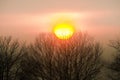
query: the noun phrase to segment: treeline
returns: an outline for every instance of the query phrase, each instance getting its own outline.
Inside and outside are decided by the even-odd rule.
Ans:
[[[101,55],[104,51],[102,46],[100,43],[96,42],[88,35],[84,33],[76,33],[73,37],[68,40],[60,40],[56,38],[53,34],[41,34],[35,39],[34,43],[29,44],[29,45],[25,43],[21,43],[20,41],[12,39],[11,37],[0,37],[0,80],[100,80],[100,77],[98,77],[100,74],[103,67],[105,67],[110,70],[109,71],[107,74],[108,80],[120,80],[120,40],[110,42],[110,44],[109,46],[114,48],[117,52],[114,54],[117,54],[114,61],[110,64],[109,65],[103,64],[103,60],[101,59]]]

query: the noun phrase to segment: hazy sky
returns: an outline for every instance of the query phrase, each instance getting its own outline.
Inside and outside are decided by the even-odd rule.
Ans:
[[[38,33],[46,31],[44,32],[51,31],[49,30],[53,27],[51,26],[50,25],[50,20],[54,17],[59,17],[60,14],[64,14],[73,18],[74,21],[77,29],[85,30],[86,31],[91,35],[92,35],[99,40],[99,39],[105,41],[103,40],[111,39],[117,37],[120,33],[120,0],[0,0],[0,35],[11,35],[22,39],[27,40],[31,39],[37,36]]]

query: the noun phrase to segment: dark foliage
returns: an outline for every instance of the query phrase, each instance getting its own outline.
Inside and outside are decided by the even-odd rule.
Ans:
[[[76,33],[71,39],[67,40],[61,40],[57,39],[54,35],[50,34],[42,34],[36,39],[35,43],[30,45],[28,50],[28,54],[25,56],[21,62],[21,67],[22,71],[20,76],[20,80],[93,80],[100,71],[100,70],[102,66],[100,59],[100,56],[102,52],[101,45],[100,47],[99,43],[94,42],[88,35],[80,33]]]
[[[120,80],[120,40],[114,40],[116,41],[111,41],[110,44],[110,46],[116,50],[116,51],[115,55],[116,53],[114,61],[112,62],[108,68],[112,71],[110,72],[112,73],[108,74],[108,77],[112,80]]]
[[[0,80],[17,80],[17,75],[20,69],[20,67],[19,63],[23,55],[24,51],[24,47],[22,45],[21,47],[18,41],[11,40],[13,39],[10,37],[0,37]]]

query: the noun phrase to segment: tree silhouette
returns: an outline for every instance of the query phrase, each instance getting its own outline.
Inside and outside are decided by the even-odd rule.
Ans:
[[[17,80],[17,73],[18,73],[20,69],[20,65],[19,64],[20,60],[23,55],[24,51],[24,47],[22,46],[20,46],[19,42],[16,40],[12,40],[12,38],[10,37],[0,37],[0,80]]]
[[[116,50],[116,53],[114,61],[110,64],[108,68],[111,69],[111,73],[107,75],[109,76],[108,77],[112,80],[120,80],[120,40],[118,39],[119,40],[115,40],[110,42],[110,46]]]
[[[102,52],[102,49],[99,43],[94,42],[88,35],[81,33],[76,33],[73,37],[68,40],[60,40],[56,38],[53,34],[42,34],[36,39],[35,43],[30,45],[29,47],[28,54],[23,60],[21,63],[22,68],[21,79],[22,80],[93,80],[100,71],[102,64],[100,60],[100,56]]]

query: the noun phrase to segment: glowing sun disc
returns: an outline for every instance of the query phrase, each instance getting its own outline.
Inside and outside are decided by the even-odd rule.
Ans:
[[[75,31],[75,29],[73,25],[71,23],[63,22],[64,23],[59,23],[56,25],[55,26],[53,29],[53,31],[57,38],[58,37],[60,39],[67,39],[71,38]]]

